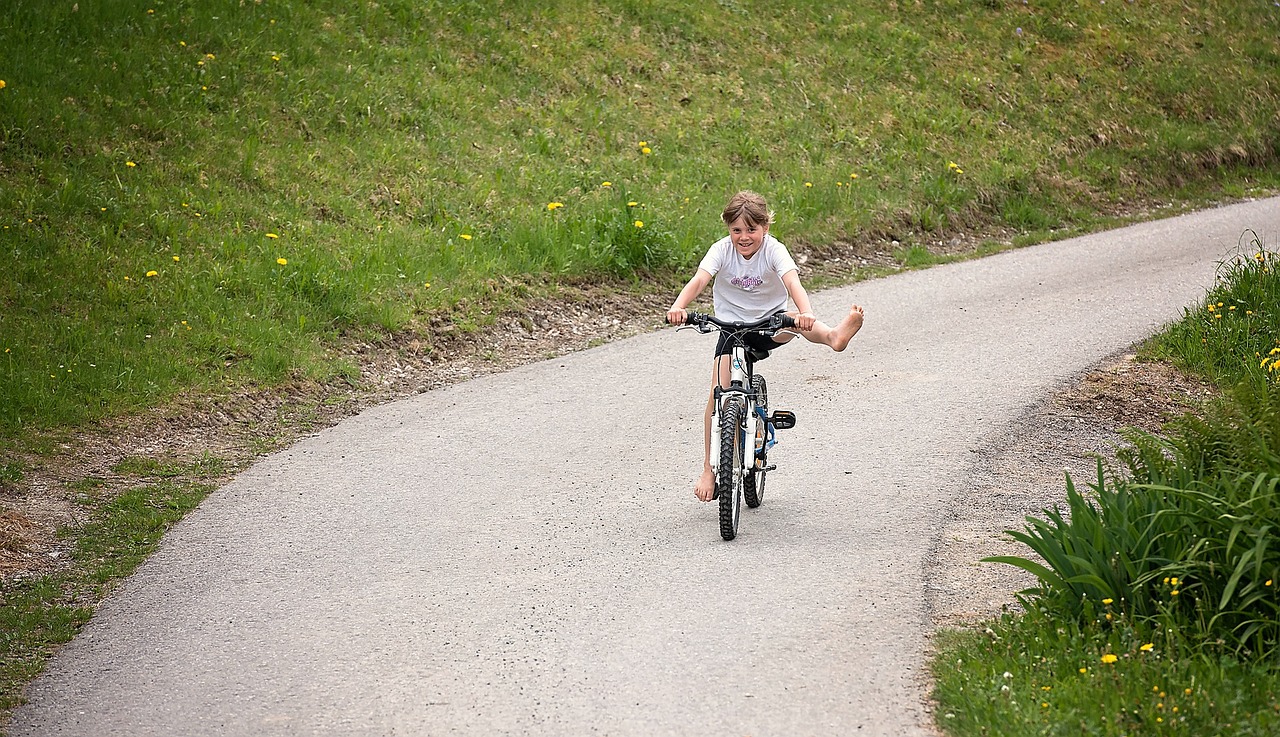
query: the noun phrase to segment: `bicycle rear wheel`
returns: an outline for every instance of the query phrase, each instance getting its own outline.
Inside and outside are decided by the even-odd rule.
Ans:
[[[719,503],[719,521],[722,538],[727,541],[735,539],[743,496],[744,460],[747,454],[745,447],[747,443],[745,408],[744,400],[740,395],[727,397],[719,413],[720,455],[716,487]]]
[[[763,500],[767,459],[767,422],[759,416],[747,418],[747,427],[755,427],[754,440],[754,458],[750,466],[751,470],[743,477],[743,495],[747,506],[754,509],[760,506]],[[752,377],[752,384],[756,399],[757,408],[767,417],[768,411],[767,385],[764,377],[758,374]]]

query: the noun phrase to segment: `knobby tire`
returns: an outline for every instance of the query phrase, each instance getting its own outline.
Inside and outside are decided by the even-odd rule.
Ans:
[[[719,414],[720,450],[717,485],[720,531],[723,539],[727,541],[735,539],[743,495],[742,482],[746,436],[745,405],[741,396],[730,396],[725,401]]]

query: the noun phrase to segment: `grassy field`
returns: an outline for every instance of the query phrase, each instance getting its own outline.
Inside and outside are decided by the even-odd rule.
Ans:
[[[1280,522],[1280,254],[1255,241],[1238,258],[1223,265],[1218,285],[1180,320],[1154,339],[1144,352],[1198,372],[1223,386],[1225,396],[1168,426],[1163,437],[1133,432],[1119,454],[1119,469],[1103,469],[1087,491],[1068,483],[1066,505],[1031,518],[1025,530],[1012,533],[1036,555],[997,558],[1037,574],[1040,586],[1022,599],[1024,614],[1008,614],[982,631],[943,632],[934,666],[940,725],[949,735],[1128,735],[1159,734],[1256,736],[1280,734],[1280,551],[1273,545]]]
[[[349,2],[84,0],[73,4],[14,0],[0,19],[0,262],[0,453],[31,431],[63,428],[164,402],[178,390],[210,391],[297,379],[351,379],[357,370],[334,349],[346,340],[478,327],[569,280],[641,284],[646,275],[687,269],[718,231],[717,212],[732,190],[751,187],[765,194],[780,215],[776,232],[797,251],[893,234],[914,263],[935,236],[998,224],[1034,234],[1077,224],[1131,202],[1181,196],[1234,195],[1277,184],[1280,9],[1269,3],[1081,2],[881,3],[629,1],[522,3],[497,0]]]

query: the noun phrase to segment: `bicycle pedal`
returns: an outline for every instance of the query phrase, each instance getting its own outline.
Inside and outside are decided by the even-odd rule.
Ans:
[[[795,427],[796,423],[796,416],[794,412],[778,410],[773,412],[768,421],[777,429],[789,429]]]

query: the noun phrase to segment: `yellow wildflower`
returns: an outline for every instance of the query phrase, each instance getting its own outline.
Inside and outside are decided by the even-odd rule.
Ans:
[[[648,142],[646,141],[639,141],[637,145],[638,145],[638,147],[644,148],[648,146]]]
[[[2,79],[0,79],[0,89],[5,89],[6,85],[5,81]]]
[[[1268,587],[1273,585],[1273,581],[1272,579],[1268,579],[1265,583],[1264,585]]]
[[[214,54],[210,53],[206,53],[205,55],[205,59],[211,60],[215,60],[216,58]]]
[[[278,239],[279,237],[277,234],[268,232],[264,235],[268,238],[274,239]]]
[[[287,259],[282,257],[281,257],[276,260],[277,264],[282,265],[287,265],[288,263]]]
[[[851,173],[850,176],[851,179],[856,179],[858,178],[858,174],[856,173]]]
[[[1151,643],[1146,643],[1140,647],[1140,650],[1144,652],[1148,652],[1152,650],[1155,644]]]
[[[810,188],[813,186],[812,182],[810,182],[806,181],[804,184],[805,187],[809,187]]]
[[[1079,673],[1083,674],[1087,673],[1088,668],[1082,667],[1080,668],[1079,669]]]
[[[129,167],[136,167],[136,163],[132,161],[126,161],[126,166]]]
[[[551,202],[547,204],[547,209],[550,211],[554,211],[555,209],[563,207],[563,203],[557,202]]]
[[[180,257],[176,255],[175,255],[171,257],[174,262],[178,262],[180,261]]]
[[[1176,576],[1170,579],[1170,581],[1171,585],[1176,586],[1180,585],[1179,584],[1179,580]]]
[[[146,276],[149,277],[154,277],[158,275],[158,272],[154,270],[149,270],[151,271],[146,272]]]
[[[459,237],[464,240],[470,241],[472,238],[472,236],[468,234],[460,234]]]
[[[1171,591],[1171,595],[1173,596],[1177,596],[1179,594],[1179,590],[1175,589]]]
[[[1115,663],[1118,659],[1116,655],[1110,653],[1106,653],[1101,658],[1101,662],[1108,664]]]
[[[1105,605],[1109,605],[1114,602],[1112,598],[1104,598],[1101,602]]]
[[[626,206],[633,207],[638,206],[639,203],[635,201],[629,201]]]
[[[644,227],[644,223],[640,220],[636,220],[633,225],[637,228],[642,228]]]
[[[271,57],[272,60],[277,62],[281,60],[281,57],[273,54]]]
[[[605,181],[600,185],[603,187],[611,187],[612,183],[609,181]]]
[[[642,154],[647,155],[651,154],[652,152],[650,148],[646,146],[641,149]]]

